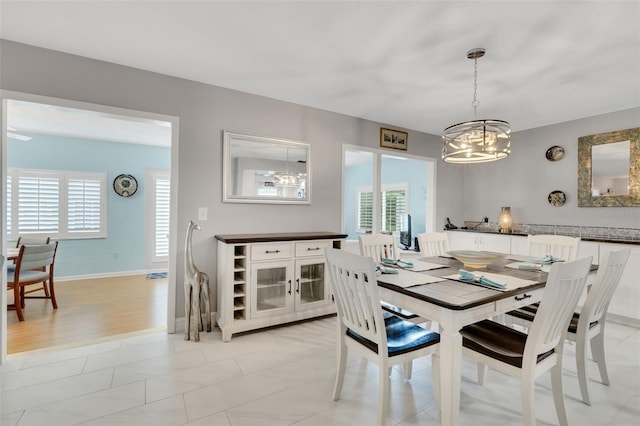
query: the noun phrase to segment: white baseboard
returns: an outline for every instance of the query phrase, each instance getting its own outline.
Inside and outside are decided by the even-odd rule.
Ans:
[[[149,273],[153,273],[166,272],[166,268],[163,269],[124,271],[104,273],[92,274],[69,276],[55,276],[55,282],[82,280],[91,279],[106,278],[127,276],[138,275],[145,275]]]

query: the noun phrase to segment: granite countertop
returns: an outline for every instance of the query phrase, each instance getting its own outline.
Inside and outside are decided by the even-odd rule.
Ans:
[[[620,238],[616,238],[601,236],[581,236],[581,240],[584,241],[607,243],[623,244],[640,245],[640,239]],[[464,229],[460,228],[452,230],[446,230],[452,232],[461,232],[482,233],[500,235],[526,236],[530,234],[516,231],[509,233],[500,232],[494,229],[478,227],[473,229],[469,228]],[[579,235],[567,235],[574,237]],[[562,235],[564,234],[556,233],[556,235]],[[539,232],[535,234],[543,234]]]

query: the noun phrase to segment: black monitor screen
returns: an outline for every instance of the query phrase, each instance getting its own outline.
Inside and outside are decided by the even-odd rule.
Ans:
[[[403,230],[400,231],[400,243],[406,251],[411,247],[412,240],[411,229],[411,215],[406,215],[406,222],[403,227]]]

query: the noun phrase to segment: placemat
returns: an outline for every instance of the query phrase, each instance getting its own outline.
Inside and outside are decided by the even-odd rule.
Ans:
[[[398,274],[382,274],[377,277],[377,281],[398,286],[404,288],[443,281],[446,281],[446,278],[436,277],[406,270],[398,270]]]
[[[461,280],[459,274],[453,274],[443,277],[445,278],[469,284],[478,285],[483,287],[501,291],[509,291],[532,285],[537,283],[537,281],[528,280],[501,274],[473,271],[474,275],[480,276],[482,275],[496,282],[504,283],[507,286],[503,289],[484,285],[478,282],[472,282]]]
[[[412,263],[414,267],[408,268],[403,268],[414,272],[418,272],[436,269],[444,268],[448,266],[435,263],[426,262],[418,260],[406,259],[401,259],[405,261]]]

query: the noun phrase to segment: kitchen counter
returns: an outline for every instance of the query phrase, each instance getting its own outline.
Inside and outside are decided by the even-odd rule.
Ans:
[[[624,235],[624,229],[621,233],[619,228],[604,228],[607,229],[615,229],[614,234],[616,236],[604,235],[580,235],[580,232],[574,234],[573,232],[564,234],[556,230],[555,232],[531,232],[531,234],[541,234],[564,235],[573,237],[580,236],[582,241],[588,241],[606,243],[640,245],[640,230],[629,229],[629,235]],[[469,227],[466,229],[460,228],[452,230],[446,230],[450,232],[457,232],[478,233],[500,235],[522,236],[526,237],[529,233],[519,230],[509,233],[505,233],[486,227],[473,228]],[[571,227],[563,226],[559,228],[583,228],[581,227]],[[556,227],[552,225],[543,225],[550,227]],[[592,227],[583,227],[589,229],[595,229]],[[638,234],[637,237],[633,234]],[[602,228],[597,229],[601,230]]]

